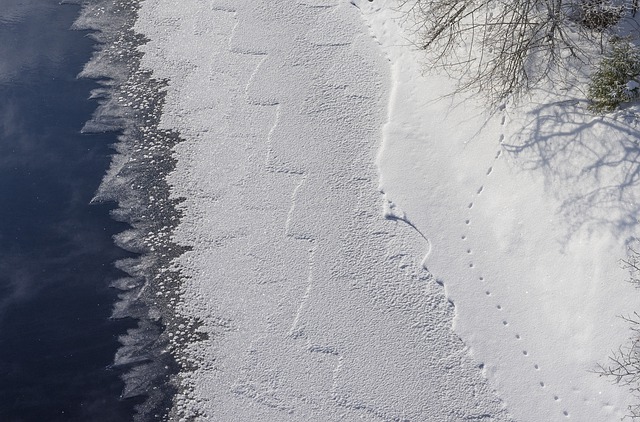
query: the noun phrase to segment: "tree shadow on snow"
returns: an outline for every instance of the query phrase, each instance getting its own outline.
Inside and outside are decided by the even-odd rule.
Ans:
[[[640,117],[631,108],[607,116],[597,116],[587,110],[585,101],[573,100],[536,105],[526,113],[523,122],[519,122],[522,129],[504,142],[503,149],[513,157],[515,164],[523,169],[543,172],[547,190],[562,202],[557,212],[568,223],[566,237],[567,242],[577,231],[586,229],[590,232],[604,228],[629,240],[639,222],[640,208]]]

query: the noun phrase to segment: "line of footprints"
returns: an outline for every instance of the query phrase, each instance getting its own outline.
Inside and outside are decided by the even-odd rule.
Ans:
[[[502,155],[502,145],[504,141],[504,134],[499,135],[499,148],[494,157],[494,162]],[[476,196],[481,195],[484,190],[484,185],[481,185],[476,191]],[[486,177],[490,176],[493,171],[493,165],[486,170]],[[496,303],[495,307],[498,312],[504,311],[502,305]],[[492,294],[490,290],[488,289],[484,291],[487,298],[491,298]],[[460,237],[464,244],[468,239],[467,234],[464,234]],[[501,118],[501,125],[504,126],[506,121],[506,116],[503,114]],[[516,341],[522,341],[522,336],[516,332],[515,337]],[[475,202],[471,202],[468,204],[469,214],[470,214]],[[479,282],[487,283],[487,280],[483,276],[479,276]],[[472,223],[470,216],[465,221],[465,225],[468,226]],[[522,353],[525,357],[531,358],[527,350],[523,350]],[[473,253],[472,249],[466,247],[466,252],[469,256]],[[534,370],[540,371],[540,367],[537,363],[533,365]],[[560,397],[556,395],[551,396],[556,402],[560,401]],[[508,327],[509,323],[508,321],[503,319],[502,322],[503,326]],[[540,388],[545,388],[546,386],[544,382],[540,380],[539,385]],[[562,414],[567,417],[569,417],[569,413],[567,410],[563,410]],[[474,268],[474,264],[471,260],[469,263],[469,269]]]

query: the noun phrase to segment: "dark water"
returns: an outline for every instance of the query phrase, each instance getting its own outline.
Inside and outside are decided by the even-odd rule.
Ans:
[[[130,421],[136,400],[119,400],[123,385],[117,372],[108,368],[119,345],[117,337],[135,324],[132,320],[109,320],[116,294],[108,285],[122,274],[112,266],[114,261],[128,255],[113,245],[112,235],[126,228],[109,217],[110,204],[88,205],[110,162],[109,144],[115,142],[116,134],[82,135],[80,130],[97,105],[87,99],[94,82],[75,78],[91,55],[93,42],[85,32],[68,30],[78,14],[78,5],[60,5],[58,0],[0,0],[0,422],[37,421]]]

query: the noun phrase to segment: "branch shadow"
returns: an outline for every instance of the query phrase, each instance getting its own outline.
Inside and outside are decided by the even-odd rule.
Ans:
[[[546,188],[562,203],[556,213],[567,222],[566,243],[579,231],[587,229],[589,233],[603,229],[611,231],[629,242],[636,230],[640,212],[640,117],[632,107],[612,115],[595,116],[587,109],[585,101],[573,100],[534,105],[525,116],[519,131],[511,136],[510,143],[504,142],[503,148],[524,171],[538,171],[543,172]]]

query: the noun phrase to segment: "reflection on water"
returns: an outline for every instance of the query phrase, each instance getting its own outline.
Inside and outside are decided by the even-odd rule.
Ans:
[[[60,32],[58,36],[52,37],[49,30],[54,23],[48,20],[59,17],[61,7],[56,1],[18,0],[1,0],[0,5],[0,31],[2,35],[0,47],[0,84],[27,82],[23,73],[41,72],[45,67],[51,70],[65,66],[66,59],[76,53],[69,50],[68,46],[78,39],[78,34]],[[64,9],[71,10],[73,6],[66,6]]]
[[[33,3],[35,2],[20,0],[2,0],[2,9],[0,12],[0,24],[4,25],[9,24],[18,23],[24,20],[29,15],[33,16],[37,12],[39,7],[53,6],[54,3],[39,5]]]
[[[108,320],[116,294],[107,285],[121,275],[111,263],[128,255],[113,245],[112,236],[124,227],[108,218],[109,205],[88,205],[109,163],[109,144],[115,141],[115,134],[80,135],[80,128],[89,119],[96,104],[86,100],[95,83],[75,78],[92,53],[92,42],[85,33],[68,31],[78,13],[78,7],[47,0],[2,0],[0,10],[0,160],[0,328],[0,421],[125,421],[131,419],[133,402],[118,399],[123,387],[118,374],[108,368],[118,347],[117,336],[133,326],[133,322]]]

